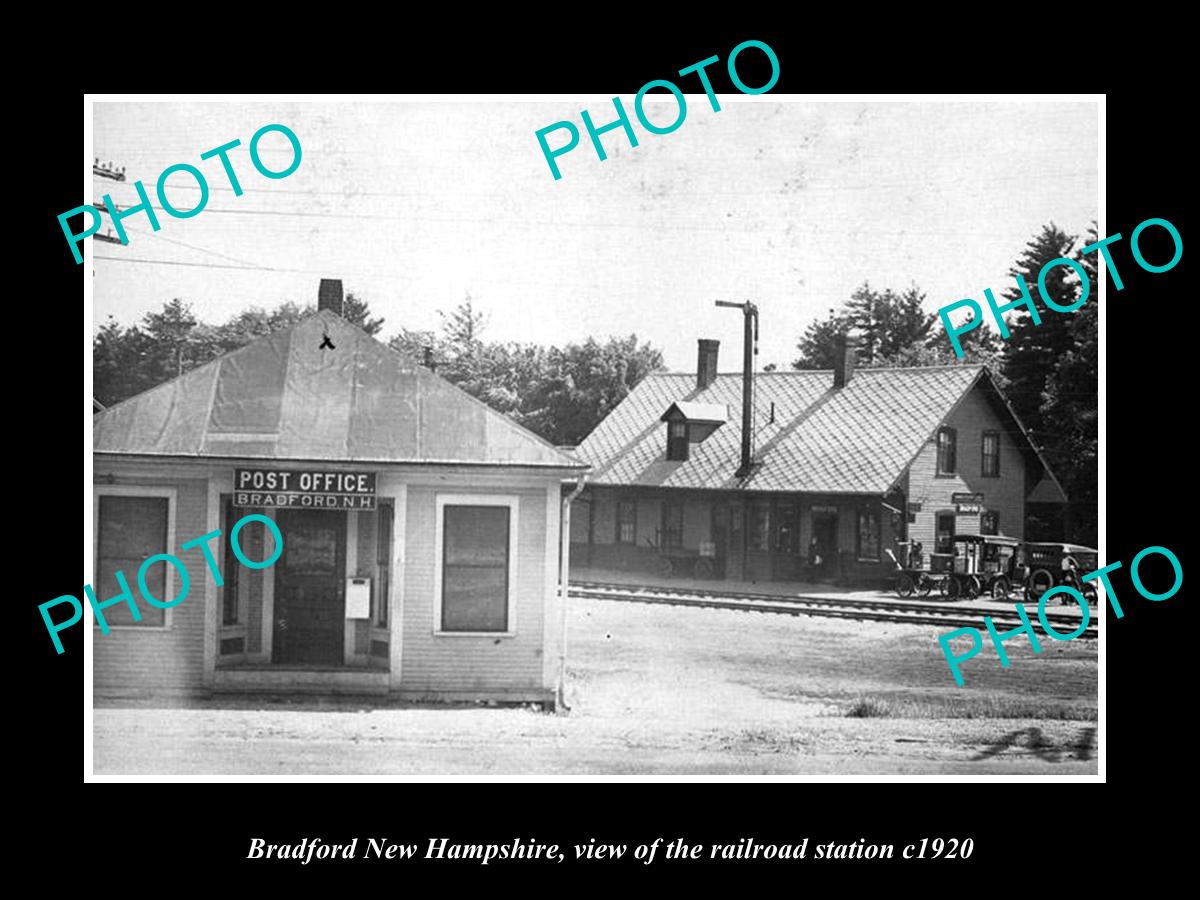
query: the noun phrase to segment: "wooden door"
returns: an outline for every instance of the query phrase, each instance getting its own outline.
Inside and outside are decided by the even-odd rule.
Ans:
[[[728,525],[725,544],[726,560],[724,570],[726,579],[737,580],[745,579],[745,507],[739,503],[731,503],[728,508]]]
[[[825,579],[835,577],[838,570],[838,514],[829,512],[813,513],[813,535],[815,539],[815,554],[820,557],[820,562],[817,566],[818,577]]]
[[[344,663],[344,606],[346,534],[346,513],[342,511],[280,509],[277,515],[277,523],[283,536],[284,552],[276,565],[273,650],[272,655],[274,663],[337,665]]]

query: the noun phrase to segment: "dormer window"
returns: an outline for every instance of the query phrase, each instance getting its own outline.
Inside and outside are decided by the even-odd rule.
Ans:
[[[680,420],[668,422],[668,433],[666,459],[674,461],[686,461],[688,457],[689,445],[688,422]]]
[[[670,461],[685,461],[689,460],[690,444],[701,444],[728,419],[728,409],[725,405],[678,401],[670,405],[659,421],[667,422],[667,436],[666,459]]]

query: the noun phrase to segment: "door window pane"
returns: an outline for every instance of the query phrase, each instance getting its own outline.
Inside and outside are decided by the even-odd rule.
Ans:
[[[776,550],[784,553],[795,554],[799,553],[799,512],[797,508],[789,505],[780,507],[778,511]]]
[[[667,500],[663,502],[662,515],[662,547],[667,548],[681,548],[683,544],[683,532],[684,512],[683,505],[676,501]]]
[[[878,560],[880,556],[880,526],[877,508],[864,506],[858,509],[858,558],[865,560]]]
[[[619,501],[617,517],[617,533],[616,538],[618,543],[631,544],[636,543],[636,501]]]
[[[939,513],[936,519],[936,553],[950,553],[954,549],[952,540],[955,524],[955,513]]]

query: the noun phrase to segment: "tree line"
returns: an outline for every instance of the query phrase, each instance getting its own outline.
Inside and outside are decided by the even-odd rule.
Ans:
[[[439,374],[547,440],[558,445],[576,445],[650,372],[663,367],[662,352],[634,336],[593,339],[560,347],[484,340],[487,320],[469,295],[457,308],[441,315],[440,329],[425,332],[402,329],[388,341],[389,346],[421,365],[430,357]],[[130,326],[123,326],[110,316],[97,332],[93,344],[94,398],[106,407],[151,388],[274,331],[291,326],[315,311],[315,306],[285,302],[271,310],[254,306],[217,325],[199,321],[189,305],[176,297]],[[382,331],[385,319],[373,316],[367,302],[348,292],[342,316],[375,337]]]
[[[927,297],[915,284],[898,291],[862,283],[843,304],[809,325],[798,340],[795,369],[832,369],[836,335],[854,333],[859,365],[870,367],[985,363],[999,381],[1014,409],[1072,499],[1064,519],[1058,507],[1031,507],[1025,535],[1031,539],[1067,539],[1095,546],[1097,531],[1098,322],[1096,301],[1068,314],[1045,311],[1038,326],[1025,311],[1008,313],[1010,338],[1002,341],[988,324],[961,335],[965,356],[957,360],[936,315],[925,311]],[[633,335],[555,346],[486,340],[488,320],[469,295],[454,310],[440,312],[440,327],[431,331],[399,330],[387,344],[419,364],[430,356],[439,374],[554,444],[577,445],[648,373],[664,367],[661,351]],[[273,309],[252,307],[215,326],[198,320],[187,303],[175,298],[127,328],[110,317],[93,338],[94,395],[105,406],[130,397],[313,313],[314,306],[285,302]],[[1081,255],[1080,247],[1097,239],[1095,226],[1081,239],[1049,223],[1030,240],[1010,269],[1005,302],[1020,298],[1014,275],[1035,286],[1042,265],[1061,256],[1079,260],[1093,285],[1099,285],[1095,254]],[[1068,268],[1059,266],[1047,273],[1046,291],[1060,306],[1074,303],[1081,288]],[[347,293],[343,317],[372,335],[380,335],[385,319],[373,315],[366,301]]]
[[[926,296],[914,285],[900,292],[862,284],[843,305],[808,326],[798,342],[799,357],[791,364],[798,369],[832,369],[836,334],[855,334],[858,364],[867,367],[897,367],[949,364],[986,364],[998,381],[1015,412],[1071,499],[1067,508],[1031,506],[1026,525],[1026,538],[1072,540],[1095,546],[1098,532],[1098,273],[1095,253],[1083,255],[1080,248],[1098,240],[1095,223],[1083,237],[1070,234],[1050,223],[1034,236],[1008,271],[1008,281],[1000,304],[1022,298],[1014,278],[1022,276],[1037,300],[1037,278],[1044,264],[1063,256],[1080,262],[1092,286],[1092,300],[1074,313],[1057,313],[1040,304],[1041,325],[1037,325],[1023,307],[1006,315],[1010,337],[1003,341],[988,324],[960,335],[965,355],[958,360],[936,314],[925,312]],[[1058,266],[1046,273],[1045,293],[1060,306],[1072,305],[1080,295],[1082,286],[1068,267]]]

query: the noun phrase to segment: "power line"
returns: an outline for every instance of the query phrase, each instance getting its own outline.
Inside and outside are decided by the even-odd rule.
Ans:
[[[93,259],[136,263],[208,268],[277,272],[288,272],[308,274],[324,274],[315,270],[307,270],[287,268],[267,267],[252,265],[225,265],[203,262],[191,262],[158,260],[129,257],[118,257],[95,255]]]
[[[513,220],[500,217],[485,218],[365,213],[342,213],[225,209],[207,208],[203,211],[218,214],[265,216],[288,218],[346,219],[357,220],[365,219],[412,222],[434,222],[446,224],[477,224],[507,227],[600,228],[712,233],[753,235],[774,233],[778,226],[761,222],[754,229],[691,225],[668,222],[645,221],[624,223],[618,222],[574,222],[550,220]],[[982,237],[1012,237],[1010,232],[976,232],[957,229],[938,231],[911,229],[890,229],[886,230],[862,228],[834,229],[814,225],[811,230],[806,229],[800,233],[815,236],[826,234],[939,237],[977,236]],[[163,207],[151,204],[151,208],[166,212]]]
[[[331,274],[329,270],[310,270],[288,267],[271,267],[255,265],[235,266],[204,262],[189,262],[169,260],[160,260],[123,256],[105,256],[96,254],[93,259],[157,265],[284,273],[313,274],[324,276]],[[534,281],[526,279],[488,278],[489,283],[523,285],[553,289],[566,287],[585,288],[595,288],[594,283],[584,283],[565,281]],[[412,272],[394,272],[359,269],[349,270],[338,266],[337,271],[345,276],[403,280],[413,280]],[[642,295],[645,289],[640,286],[612,286],[606,289],[609,294]],[[737,292],[732,288],[726,288],[723,292],[732,294]]]
[[[192,244],[167,237],[157,232],[151,232],[127,226],[127,230],[133,231],[136,233],[157,238],[157,239],[198,251],[217,257],[244,264],[250,266],[258,267],[258,264]]]
[[[962,185],[982,185],[1015,181],[1055,180],[1098,176],[1094,169],[1053,174],[999,176],[992,178],[967,178],[951,181],[926,179],[922,181],[853,185],[837,184],[812,184],[798,185],[792,192],[819,191],[874,191],[917,188],[928,190],[956,187]],[[324,196],[352,199],[362,196],[389,197],[442,197],[443,193],[432,191],[415,191],[317,190],[280,188],[270,189],[242,188],[242,194]],[[782,193],[777,188],[759,191],[717,191],[701,190],[693,192],[700,196],[748,196],[771,195]],[[507,193],[502,190],[485,190],[468,193],[479,196],[502,196]],[[201,190],[200,185],[172,184],[171,190]],[[209,191],[235,193],[232,187],[208,184]],[[133,187],[133,182],[127,181],[108,186]]]

